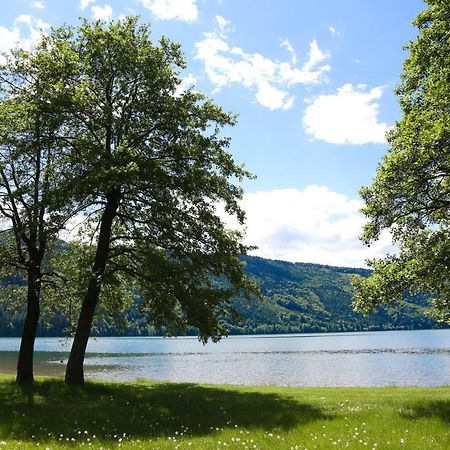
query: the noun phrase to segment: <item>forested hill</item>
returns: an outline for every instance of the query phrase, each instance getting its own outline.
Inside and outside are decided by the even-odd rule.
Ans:
[[[262,300],[251,299],[247,300],[238,298],[234,300],[234,306],[243,319],[238,324],[225,323],[230,334],[318,332],[433,328],[436,324],[425,315],[427,301],[425,297],[407,298],[399,304],[393,305],[377,312],[366,318],[352,311],[350,276],[355,274],[366,276],[371,272],[364,269],[345,268],[303,263],[292,263],[265,259],[257,257],[246,257],[246,272],[260,283],[263,296]],[[162,334],[147,326],[144,319],[139,316],[137,301],[126,314],[129,325],[125,330],[119,331],[105,320],[97,323],[95,335],[143,335]],[[19,336],[22,324],[20,315],[10,316],[0,309],[0,336]],[[67,324],[63,318],[55,317],[48,320],[52,325],[48,328],[40,325],[39,336],[60,336],[66,333],[64,329]]]
[[[246,272],[259,281],[264,297],[263,301],[252,300],[248,302],[238,299],[235,303],[236,308],[244,319],[239,325],[228,325],[231,333],[273,333],[375,330],[431,328],[437,324],[425,315],[427,300],[424,296],[406,297],[404,301],[378,311],[366,318],[352,310],[351,302],[352,296],[351,276],[355,274],[365,276],[370,274],[369,270],[364,269],[337,267],[305,263],[293,263],[265,259],[257,257],[246,257]]]

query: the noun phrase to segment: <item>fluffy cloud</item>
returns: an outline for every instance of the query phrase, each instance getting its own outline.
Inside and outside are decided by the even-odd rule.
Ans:
[[[258,53],[247,53],[242,48],[230,46],[223,31],[225,25],[229,26],[229,22],[220,22],[215,18],[221,28],[220,32],[204,33],[204,38],[195,44],[195,58],[203,63],[206,74],[217,90],[234,83],[250,89],[254,92],[256,101],[263,106],[271,110],[292,108],[294,100],[288,89],[298,84],[312,84],[320,81],[324,73],[330,70],[330,66],[322,63],[329,55],[321,51],[316,41],[311,41],[307,61],[301,68],[296,66],[297,56],[293,47],[288,40],[281,41],[281,46],[286,47],[291,56],[291,60],[282,62],[268,58]]]
[[[388,251],[394,251],[389,236],[383,235],[380,241],[368,248],[362,245],[359,239],[365,219],[359,212],[362,205],[360,201],[332,191],[324,186],[310,185],[303,190],[287,189],[245,194],[241,205],[247,214],[247,225],[246,243],[259,246],[253,254],[273,259],[280,259],[295,262],[309,262],[342,266],[363,267],[367,258],[384,256]],[[235,224],[228,221],[228,225],[234,229]]]
[[[226,31],[230,31],[234,28],[233,27],[230,21],[222,17],[222,16],[217,15],[213,17],[221,31],[226,32]]]
[[[96,1],[94,0],[81,0],[80,3],[80,9],[84,10],[90,3],[94,3]]]
[[[381,98],[383,91],[383,87],[377,87],[367,90],[365,85],[359,85],[354,88],[351,84],[346,84],[331,95],[321,95],[315,98],[306,109],[303,120],[306,133],[319,140],[334,144],[352,144],[385,143],[385,134],[389,127],[386,123],[380,123],[378,120],[379,104],[375,101]]]
[[[174,19],[191,23],[198,19],[198,11],[196,3],[196,0],[139,0],[145,8],[149,9],[158,19],[165,20]]]
[[[325,186],[311,185],[302,190],[286,189],[246,193],[240,205],[247,213],[245,243],[259,246],[252,254],[271,259],[279,259],[294,262],[305,262],[352,267],[365,267],[365,259],[385,256],[388,252],[392,253],[396,251],[388,234],[382,234],[381,239],[369,248],[363,246],[359,239],[365,220],[359,211],[362,206],[362,202],[332,191]],[[70,241],[79,237],[78,233],[86,221],[86,216],[79,214],[71,219],[59,236],[62,239]],[[238,225],[224,212],[223,208],[218,208],[218,212],[230,229]]]
[[[111,19],[113,14],[112,6],[108,5],[103,5],[105,6],[92,6],[91,9],[92,15],[95,20],[103,20],[107,21]]]
[[[191,74],[188,74],[182,79],[180,83],[177,87],[174,94],[177,97],[181,95],[186,90],[191,88],[195,85],[197,81],[196,77]]]
[[[0,53],[9,53],[13,48],[18,47],[27,50],[31,50],[39,41],[44,31],[49,28],[49,25],[41,20],[29,15],[22,14],[16,17],[11,28],[0,26]],[[0,63],[3,58],[0,57]]]
[[[35,1],[32,3],[32,7],[39,9],[45,9],[45,4],[41,1]]]
[[[283,39],[285,40],[281,40],[281,46],[286,48],[287,50],[291,55],[291,63],[294,65],[298,64],[297,63],[297,55],[292,45],[288,39]]]
[[[69,220],[65,225],[64,229],[59,232],[58,238],[64,241],[69,242],[80,239],[82,235],[82,231],[83,227],[86,223],[87,218],[83,213],[78,213]]]

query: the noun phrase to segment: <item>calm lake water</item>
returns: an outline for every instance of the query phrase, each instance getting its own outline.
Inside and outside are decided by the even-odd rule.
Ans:
[[[419,386],[450,385],[450,329],[438,330],[311,334],[248,336],[229,337],[216,344],[210,343],[204,346],[195,338],[157,338],[151,337],[97,338],[89,341],[86,363],[86,377],[122,381],[140,378],[184,382],[298,386],[362,386],[415,385]],[[62,375],[71,341],[55,338],[39,338],[36,344],[35,364],[37,373],[44,374]],[[0,338],[0,372],[13,372],[15,368],[19,338]]]

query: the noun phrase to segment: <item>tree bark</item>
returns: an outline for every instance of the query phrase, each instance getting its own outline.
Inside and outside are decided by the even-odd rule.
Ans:
[[[33,369],[33,354],[38,322],[40,313],[40,303],[39,305],[41,284],[40,277],[40,269],[38,265],[32,266],[28,271],[27,306],[27,311],[23,329],[19,353],[18,360],[16,381],[22,385],[28,384],[34,382]]]
[[[84,385],[84,374],[83,367],[86,349],[100,293],[102,280],[105,270],[109,254],[112,226],[120,200],[120,192],[114,191],[107,196],[107,203],[102,216],[96,253],[91,275],[83,302],[66,370],[65,381],[67,385]]]

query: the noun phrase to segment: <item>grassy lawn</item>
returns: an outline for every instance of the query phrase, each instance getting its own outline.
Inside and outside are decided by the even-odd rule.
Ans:
[[[13,382],[13,378],[4,376],[0,380],[0,449],[55,448],[89,447],[94,448],[193,449],[330,449],[334,448],[367,449],[450,449],[450,387],[434,388],[306,388],[248,387],[139,382],[133,383],[107,383],[89,382],[84,389],[66,387],[60,378],[40,378],[33,389],[23,390]]]

